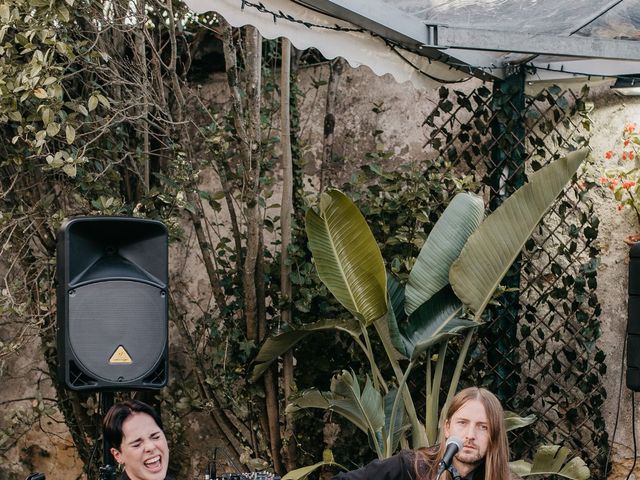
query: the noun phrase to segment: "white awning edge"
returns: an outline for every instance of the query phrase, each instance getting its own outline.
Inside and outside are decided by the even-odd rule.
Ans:
[[[234,27],[249,25],[255,26],[263,37],[270,39],[286,36],[297,49],[303,50],[313,47],[319,50],[325,58],[332,59],[341,56],[354,68],[365,64],[377,75],[391,74],[398,83],[409,81],[418,89],[437,89],[442,84],[435,79],[441,80],[445,83],[458,81],[466,79],[465,74],[442,63],[429,60],[406,50],[399,50],[402,56],[395,52],[380,38],[366,32],[340,31],[326,28],[310,27],[282,18],[276,18],[268,12],[262,12],[248,5],[242,10],[242,0],[184,0],[188,7],[196,13],[216,12]],[[353,24],[316,12],[287,0],[261,0],[260,2],[269,11],[283,14],[312,25],[338,26],[348,29],[359,28]]]

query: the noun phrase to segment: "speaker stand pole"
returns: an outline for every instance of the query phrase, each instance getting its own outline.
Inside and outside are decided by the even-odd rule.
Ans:
[[[111,480],[115,478],[115,460],[111,454],[110,451],[111,446],[103,434],[103,465],[100,469],[100,480]],[[114,403],[114,393],[101,391],[99,394],[100,395],[101,415],[103,419],[107,412]]]

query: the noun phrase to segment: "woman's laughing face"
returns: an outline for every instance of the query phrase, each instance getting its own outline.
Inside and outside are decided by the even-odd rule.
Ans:
[[[111,451],[118,463],[123,465],[128,477],[132,480],[165,480],[169,459],[169,451],[165,435],[161,429],[150,415],[138,411],[127,417],[122,426],[123,439],[119,450],[113,447]]]

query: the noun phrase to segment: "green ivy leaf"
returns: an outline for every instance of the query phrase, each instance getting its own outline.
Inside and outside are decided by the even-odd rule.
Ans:
[[[72,144],[74,141],[76,137],[76,132],[74,128],[70,125],[67,125],[65,131],[66,140],[68,144]]]

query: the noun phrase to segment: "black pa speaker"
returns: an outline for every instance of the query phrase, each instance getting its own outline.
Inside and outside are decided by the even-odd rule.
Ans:
[[[628,290],[628,311],[627,334],[627,360],[626,383],[627,387],[634,391],[640,391],[640,243],[636,243],[630,247]]]
[[[59,232],[57,246],[57,288],[59,377],[72,390],[158,389],[166,385],[168,377],[168,320],[167,316],[168,258],[168,237],[166,227],[159,221],[125,217],[79,217],[65,221]]]

